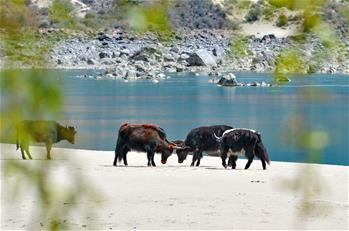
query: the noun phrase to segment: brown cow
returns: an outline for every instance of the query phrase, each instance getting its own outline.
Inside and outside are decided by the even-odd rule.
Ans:
[[[46,144],[47,154],[47,159],[51,159],[50,152],[53,144],[58,142],[62,140],[66,140],[74,145],[76,131],[74,127],[65,127],[54,121],[36,120],[23,120],[17,127],[17,151],[19,148],[21,149],[22,159],[26,159],[24,152],[25,151],[29,158],[32,159],[29,150],[29,142],[41,142]]]
[[[156,166],[154,160],[154,156],[155,152],[161,153],[161,163],[165,164],[168,158],[172,153],[174,149],[181,149],[177,145],[167,140],[165,132],[162,128],[156,125],[150,124],[130,124],[126,123],[121,126],[118,133],[118,137],[115,150],[115,156],[113,164],[115,166],[117,166],[117,161],[121,161],[123,158],[124,165],[127,166],[127,153],[132,150],[142,152],[146,152],[148,160],[147,166]]]

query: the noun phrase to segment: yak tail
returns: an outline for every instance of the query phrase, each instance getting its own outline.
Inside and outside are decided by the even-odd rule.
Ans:
[[[120,149],[121,145],[120,146],[121,140],[120,134],[119,137],[118,137],[115,149],[115,158],[117,158],[119,162],[123,159],[123,152],[121,151],[124,151]]]
[[[269,156],[267,150],[263,144],[261,138],[260,134],[258,133],[259,140],[258,141],[256,144],[255,151],[256,154],[259,158],[264,159],[270,166],[270,161]]]

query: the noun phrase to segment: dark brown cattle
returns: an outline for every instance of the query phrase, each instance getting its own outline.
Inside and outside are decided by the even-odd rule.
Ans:
[[[130,124],[126,123],[121,126],[118,133],[118,137],[115,150],[115,156],[113,164],[115,166],[117,166],[117,161],[121,161],[123,158],[124,165],[127,166],[127,153],[132,150],[142,152],[146,152],[148,160],[147,166],[156,166],[154,160],[154,153],[161,153],[161,160],[162,164],[165,164],[168,158],[172,153],[174,149],[178,149],[177,145],[167,140],[165,131],[160,127],[156,125],[150,124]]]

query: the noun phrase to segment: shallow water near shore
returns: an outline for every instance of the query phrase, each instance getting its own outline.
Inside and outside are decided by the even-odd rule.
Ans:
[[[302,162],[306,161],[304,153],[286,142],[280,140],[287,119],[300,110],[305,113],[310,122],[311,129],[325,131],[329,136],[329,143],[325,149],[323,157],[311,161],[313,162],[330,164],[349,165],[348,154],[349,148],[348,144],[349,76],[345,75],[330,75],[320,74],[308,76],[293,76],[291,82],[275,87],[220,87],[209,82],[210,76],[204,75],[197,76],[193,73],[179,74],[169,74],[170,78],[163,80],[156,84],[149,80],[140,80],[127,83],[121,80],[78,78],[79,76],[88,75],[95,76],[97,71],[89,70],[66,70],[57,72],[57,82],[63,85],[63,94],[65,99],[62,123],[72,124],[77,127],[78,132],[75,145],[71,145],[66,142],[62,142],[56,146],[73,148],[114,151],[117,136],[117,132],[120,125],[126,122],[133,123],[155,123],[165,129],[170,140],[184,139],[189,131],[193,128],[206,125],[225,124],[235,127],[250,128],[261,131],[263,142],[268,150],[271,160]],[[243,82],[262,81],[271,82],[273,77],[269,74],[243,73],[235,73],[238,81]],[[310,101],[304,98],[304,94],[299,93],[305,89],[320,90],[324,93],[324,100],[318,100]],[[174,156],[169,158],[178,158]]]

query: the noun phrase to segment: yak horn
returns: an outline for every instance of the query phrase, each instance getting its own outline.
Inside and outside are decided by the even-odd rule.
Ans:
[[[221,141],[223,137],[224,136],[220,137],[219,137],[214,133],[213,132],[214,136],[218,142],[222,142]]]
[[[179,149],[181,149],[183,148],[176,145],[170,144],[167,146],[172,149],[177,149],[175,150]]]

